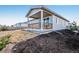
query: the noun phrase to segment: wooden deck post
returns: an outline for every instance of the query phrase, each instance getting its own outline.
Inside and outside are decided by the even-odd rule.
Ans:
[[[41,32],[43,29],[43,10],[41,10]]]

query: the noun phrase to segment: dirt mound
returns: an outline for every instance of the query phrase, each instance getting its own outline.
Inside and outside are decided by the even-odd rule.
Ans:
[[[17,53],[17,52],[20,53],[62,53],[66,52],[64,53],[75,52],[79,52],[79,35],[76,34],[75,36],[75,33],[69,30],[60,30],[62,31],[52,32],[47,34],[43,34],[36,37],[30,39],[26,41],[21,42],[17,44],[12,48],[12,52]]]
[[[5,36],[10,35],[10,43],[6,45],[6,47],[0,52],[9,53],[10,53],[13,46],[17,43],[23,41],[25,41],[38,35],[37,33],[30,32],[22,30],[15,30],[13,31],[4,31],[0,32],[0,38],[4,37]]]

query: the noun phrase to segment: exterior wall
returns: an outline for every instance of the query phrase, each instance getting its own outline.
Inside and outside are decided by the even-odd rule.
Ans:
[[[66,29],[66,26],[68,26],[68,22],[54,15],[53,16],[53,30],[57,30]]]

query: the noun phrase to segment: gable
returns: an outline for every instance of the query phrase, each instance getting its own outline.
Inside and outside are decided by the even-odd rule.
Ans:
[[[58,17],[68,22],[70,22],[68,20],[58,14],[53,11],[49,10],[50,9],[43,7],[39,7],[41,8],[35,8],[29,9],[31,10],[27,13],[26,17],[32,16],[33,15],[41,10],[41,9],[47,11],[49,13],[53,14]]]
[[[27,13],[26,17],[28,17],[40,11],[42,9],[32,9]]]

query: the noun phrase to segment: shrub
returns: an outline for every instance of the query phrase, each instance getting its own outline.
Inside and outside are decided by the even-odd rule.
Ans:
[[[0,27],[0,31],[4,31],[8,30],[8,26],[4,25],[1,25]]]
[[[7,43],[8,45],[9,41],[10,35],[6,36],[5,36],[0,39],[0,50],[2,50],[6,45]]]
[[[78,27],[75,21],[74,22],[70,24],[69,29],[72,31],[78,30]]]
[[[0,31],[3,31],[12,30],[10,29],[14,27],[4,25],[0,25]]]

